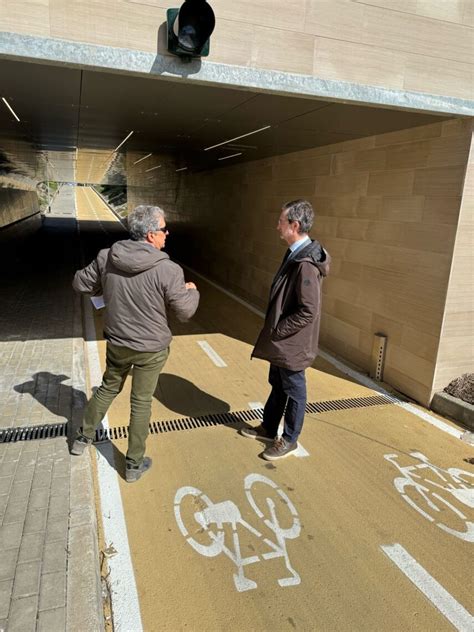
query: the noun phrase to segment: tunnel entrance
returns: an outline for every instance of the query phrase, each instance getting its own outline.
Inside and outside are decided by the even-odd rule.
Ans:
[[[457,226],[462,208],[464,178],[470,145],[470,125],[466,118],[262,92],[161,78],[152,78],[24,62],[0,60],[5,95],[12,110],[0,107],[0,227],[17,224],[50,208],[52,194],[70,189],[72,199],[79,190],[90,186],[120,220],[138,203],[162,204],[172,229],[169,253],[258,309],[264,309],[271,280],[284,252],[274,228],[282,204],[294,198],[306,198],[315,206],[317,218],[313,233],[331,253],[335,264],[324,288],[323,345],[367,371],[371,364],[374,333],[387,336],[385,380],[420,402],[427,403],[431,397]]]

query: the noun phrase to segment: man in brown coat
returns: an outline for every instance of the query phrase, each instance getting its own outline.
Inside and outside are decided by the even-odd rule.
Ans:
[[[128,448],[126,459],[126,481],[134,482],[151,467],[151,459],[144,456],[153,396],[160,372],[167,359],[172,335],[168,325],[168,313],[171,309],[181,321],[193,317],[199,302],[199,294],[194,283],[185,283],[182,268],[171,261],[166,253],[162,252],[168,232],[164,213],[159,207],[140,205],[127,218],[131,239],[116,242],[111,248],[102,250],[90,265],[76,273],[72,286],[77,292],[88,294],[103,294],[105,307],[104,335],[107,341],[106,368],[101,385],[86,406],[82,428],[72,446],[71,453],[79,456],[94,439],[96,429],[115,397],[119,394],[132,367],[133,371],[130,401],[131,407]]]
[[[329,253],[315,240],[311,240],[308,235],[313,223],[314,214],[311,204],[304,200],[297,200],[283,205],[276,229],[289,247],[284,259],[273,281],[264,325],[251,356],[270,361],[269,381],[272,389],[264,408],[263,421],[257,428],[244,428],[240,433],[249,438],[257,438],[272,442],[262,454],[265,459],[274,460],[286,457],[298,448],[297,440],[303,426],[306,402],[306,390],[305,369],[311,365],[317,355],[321,307],[321,290],[322,278],[328,274],[330,261]],[[284,429],[281,437],[277,437],[277,431],[284,412]]]

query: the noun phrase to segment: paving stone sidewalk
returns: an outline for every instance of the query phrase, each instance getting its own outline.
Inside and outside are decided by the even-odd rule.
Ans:
[[[70,457],[66,438],[0,443],[0,631],[94,632],[104,629],[98,555],[97,531],[90,455],[79,459]],[[25,244],[15,260],[4,263],[0,292],[0,428],[67,423],[69,436],[79,424],[86,394],[80,301],[71,290],[72,274],[80,264],[75,220],[47,217],[42,230]]]

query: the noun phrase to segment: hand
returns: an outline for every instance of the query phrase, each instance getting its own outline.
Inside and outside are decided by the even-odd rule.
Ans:
[[[187,282],[185,285],[187,289],[197,289],[196,285],[192,282]]]

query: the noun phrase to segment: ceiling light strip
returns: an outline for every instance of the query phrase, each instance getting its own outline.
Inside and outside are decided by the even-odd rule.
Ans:
[[[5,104],[18,122],[20,122],[20,120],[19,118],[8,102],[3,96],[2,99]]]
[[[188,169],[188,167],[184,167],[182,168],[176,169],[176,173],[177,172],[183,171]]]
[[[254,134],[255,134],[270,128],[271,124],[266,126],[258,129],[239,136],[222,142],[212,146],[205,148],[204,147],[204,151],[207,151],[215,148],[232,142],[248,136]]]
[[[161,163],[160,165],[155,166],[146,170],[145,171],[145,172],[149,172],[155,170],[162,167]]]
[[[238,156],[242,155],[243,152],[239,152],[237,153],[236,153],[219,158],[217,159],[220,161],[225,160]]]
[[[150,153],[148,154],[134,162],[133,165],[134,165],[138,164],[146,159],[151,156],[152,156],[152,153]]]
[[[116,152],[130,137],[134,132],[133,129],[124,139],[113,151]]]

